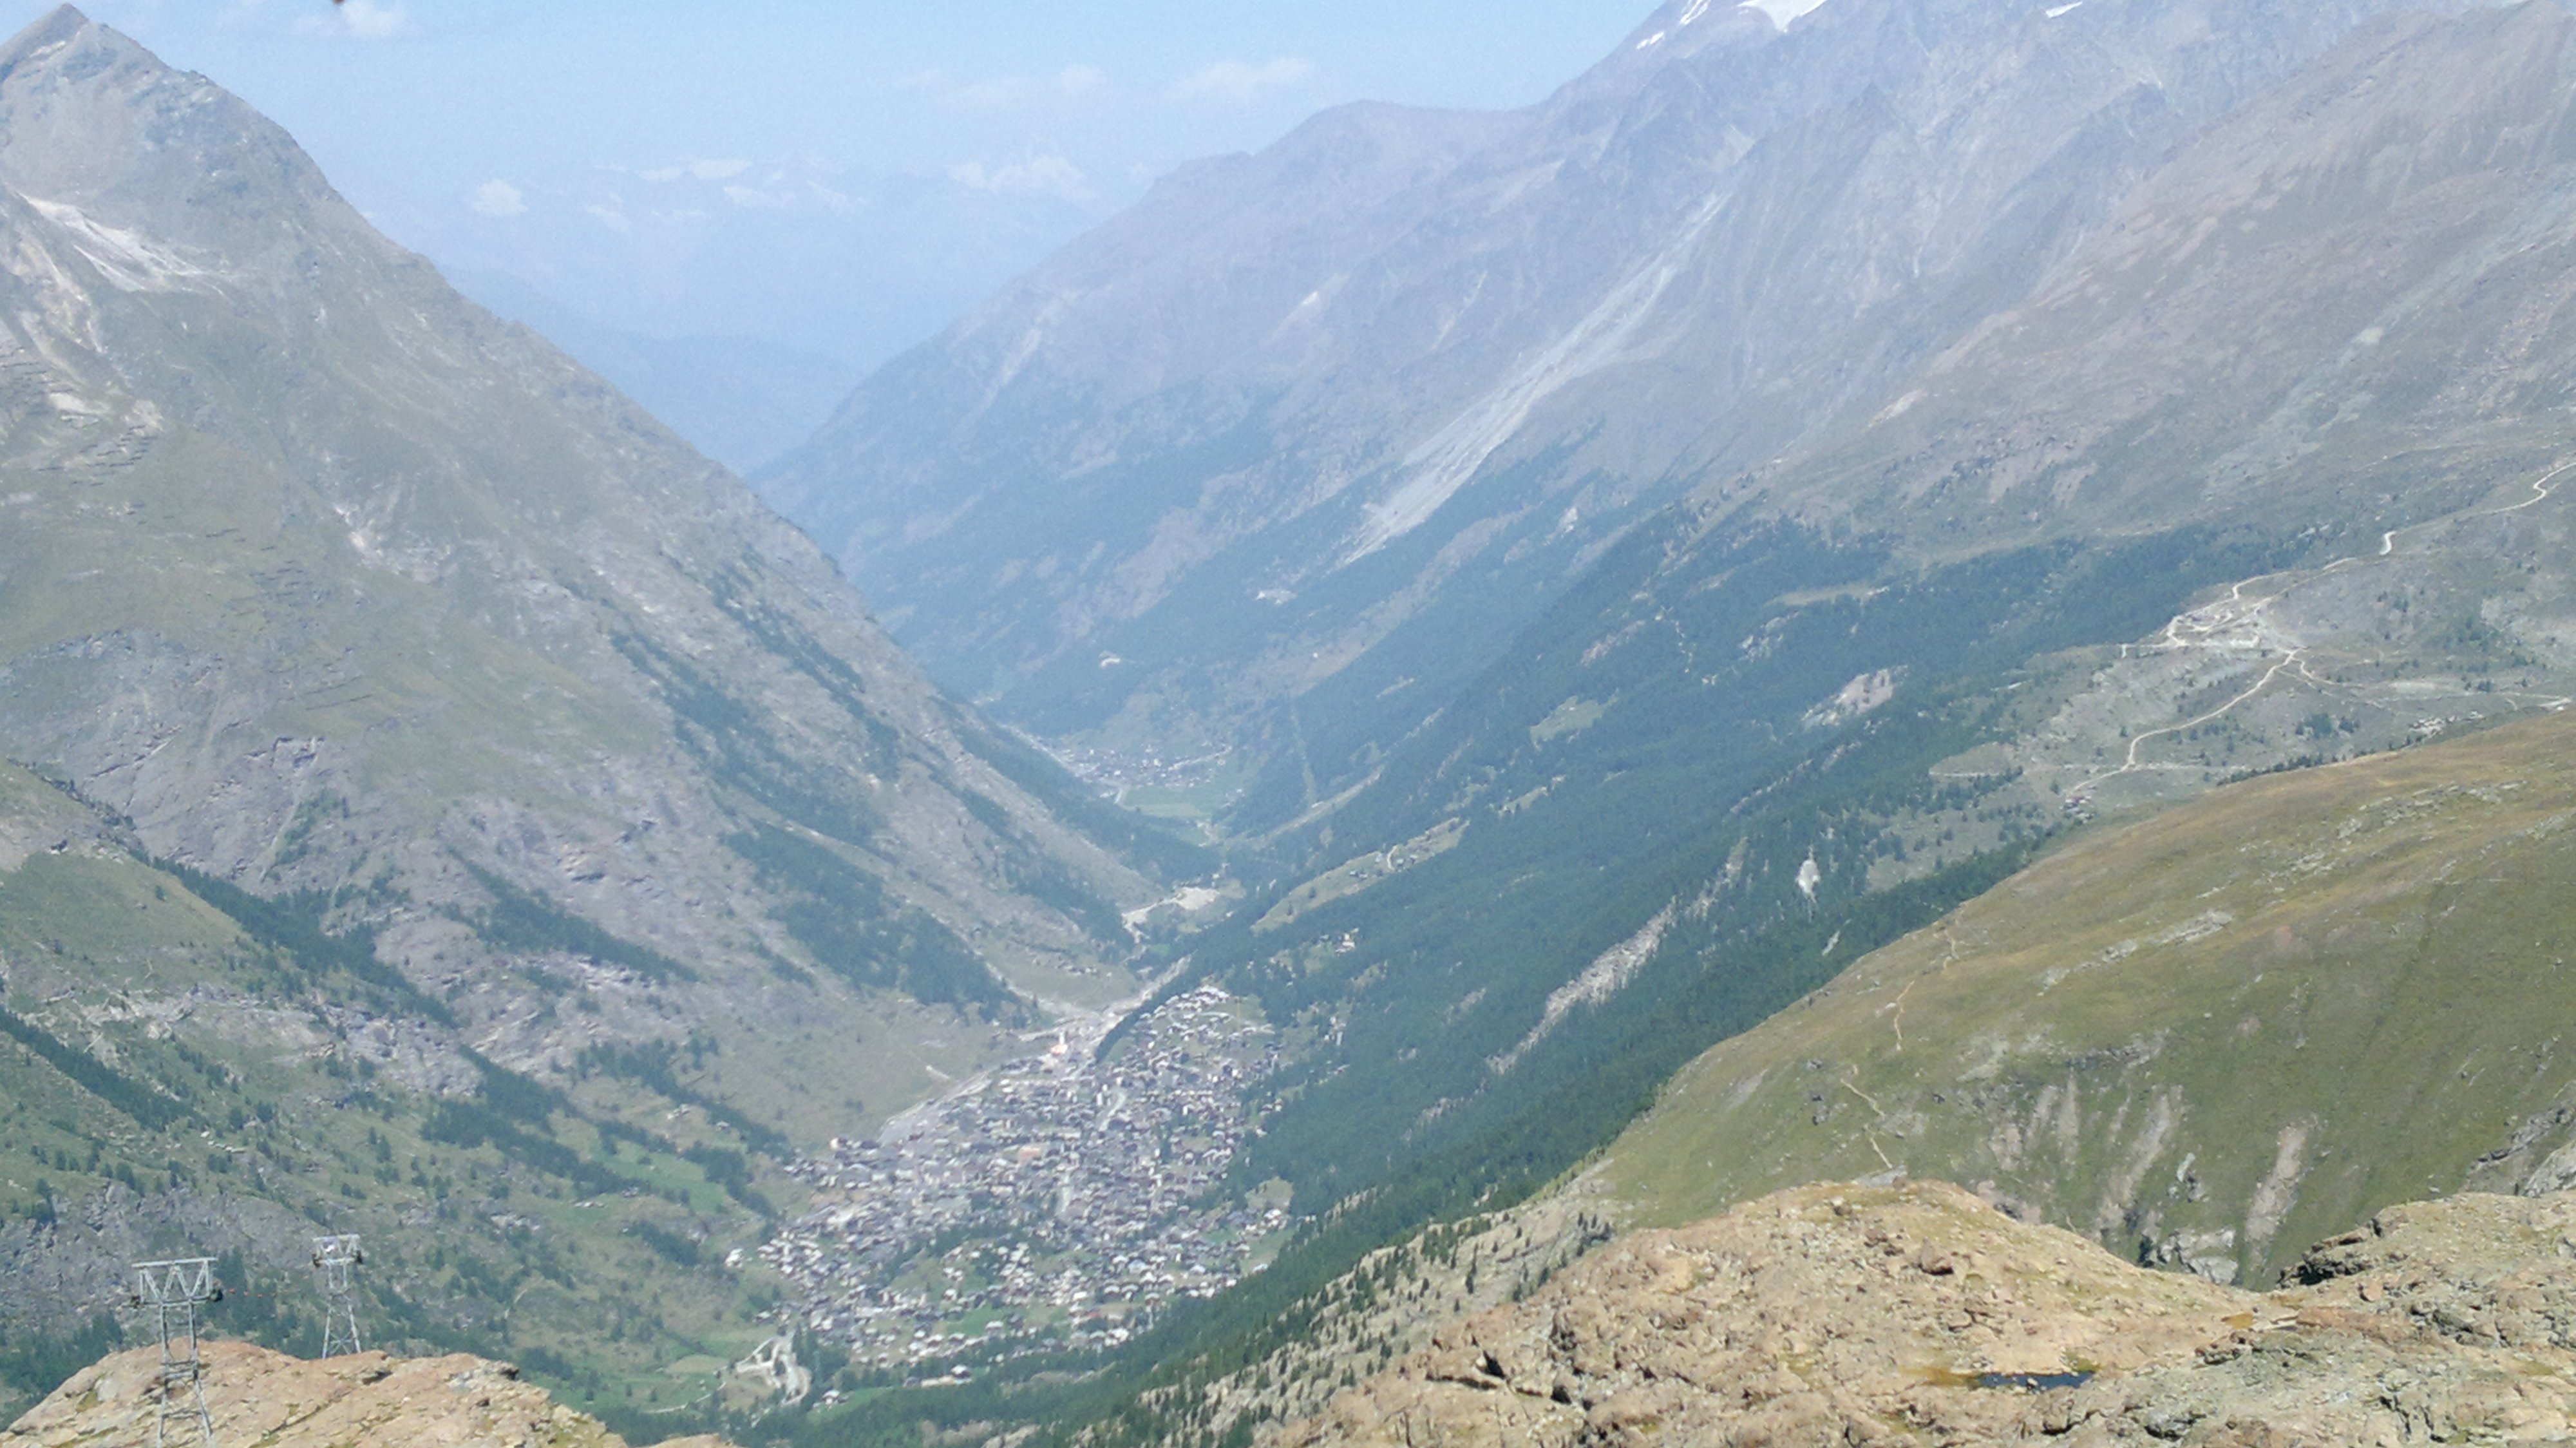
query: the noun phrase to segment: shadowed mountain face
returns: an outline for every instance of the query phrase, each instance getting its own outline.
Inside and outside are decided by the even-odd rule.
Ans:
[[[1332,794],[1502,647],[1615,533],[1704,478],[1729,476],[1881,409],[1910,374],[2029,291],[2186,138],[2339,41],[2381,4],[2090,4],[2061,10],[1945,0],[1834,0],[1781,31],[1760,10],[1675,0],[1613,58],[1539,108],[1511,115],[1437,115],[1366,106],[1327,114],[1263,155],[1209,162],[1171,178],[1145,203],[862,387],[822,435],[767,476],[765,492],[872,583],[901,636],[938,671],[1040,730],[1112,746],[1245,745]]]
[[[535,1068],[563,1063],[584,1035],[550,1025],[513,963],[540,959],[606,993],[589,1033],[615,1038],[743,1029],[764,1018],[837,1023],[851,1037],[922,1008],[1006,1014],[1018,997],[1103,998],[1118,989],[1116,908],[1145,883],[1033,796],[1057,785],[924,683],[829,563],[734,480],[533,336],[469,305],[345,205],[287,137],[230,96],[63,9],[0,52],[0,734],[8,757],[60,783],[151,855],[374,931],[382,957],[420,987],[455,1000],[487,1051]],[[814,1068],[892,1107],[933,1084],[900,1048],[863,1070],[839,1053]]]

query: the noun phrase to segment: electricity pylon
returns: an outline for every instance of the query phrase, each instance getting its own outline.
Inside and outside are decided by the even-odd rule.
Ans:
[[[222,1289],[213,1276],[213,1259],[199,1258],[133,1264],[132,1306],[156,1315],[162,1358],[156,1400],[153,1439],[156,1448],[167,1448],[170,1423],[194,1424],[203,1444],[210,1448],[217,1442],[202,1386],[203,1369],[199,1335],[200,1309],[222,1300]]]
[[[363,1351],[354,1303],[354,1269],[365,1261],[358,1234],[315,1237],[312,1261],[324,1305],[325,1317],[322,1356],[326,1358]]]

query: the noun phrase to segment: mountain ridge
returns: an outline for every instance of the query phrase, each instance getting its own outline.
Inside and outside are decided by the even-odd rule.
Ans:
[[[1265,154],[1176,177],[1131,225],[1114,222],[938,343],[880,371],[811,447],[763,475],[760,486],[837,553],[883,577],[890,619],[935,671],[1039,732],[1117,751],[1233,749],[1252,765],[1317,773],[1309,804],[1351,784],[1624,530],[1698,481],[1766,463],[1797,438],[1885,406],[1892,382],[2026,290],[2173,144],[2335,41],[2380,5],[2212,11],[2093,5],[2055,17],[1894,0],[1820,7],[1783,31],[1753,12],[1667,5],[1615,57],[1538,107],[1497,117],[1426,117],[1396,140],[1392,111],[1331,112]],[[1260,174],[1291,188],[1310,170],[1332,179],[1316,205],[1243,204],[1207,177]],[[1199,240],[1251,231],[1282,251]],[[950,424],[976,420],[963,452]]]
[[[1031,1034],[1132,994],[1135,940],[1119,918],[1203,867],[1191,847],[1123,815],[928,683],[882,632],[839,570],[735,479],[539,338],[472,305],[348,206],[288,136],[237,99],[65,7],[0,50],[0,832],[0,1110],[0,1264],[16,1303],[0,1319],[0,1392],[20,1392],[96,1323],[130,1254],[205,1250],[254,1273],[298,1266],[315,1230],[365,1231],[383,1275],[361,1289],[389,1338],[421,1350],[498,1343],[597,1413],[641,1412],[675,1361],[739,1357],[770,1333],[780,1283],[748,1255],[802,1195],[786,1163],[1044,1043]],[[295,1342],[311,1318],[274,1298],[244,1306],[243,1330]]]
[[[271,552],[284,548],[286,567],[338,585],[345,574],[345,598],[399,628],[380,599],[460,598],[448,591],[469,578],[485,597],[462,607],[442,601],[443,623],[462,628],[485,670],[514,666],[513,651],[543,671],[552,697],[536,696],[537,713],[567,711],[546,724],[642,743],[654,729],[677,731],[680,759],[655,759],[646,769],[707,769],[685,762],[692,747],[719,768],[766,768],[773,777],[752,786],[783,800],[809,766],[798,756],[839,754],[843,765],[897,786],[902,738],[929,739],[937,775],[972,777],[977,794],[1016,801],[1010,830],[1052,834],[1054,847],[1088,848],[955,738],[978,727],[914,682],[833,570],[732,482],[591,378],[563,363],[529,334],[492,322],[444,291],[426,266],[388,247],[336,198],[285,137],[226,102],[203,81],[167,80],[145,53],[68,13],[49,18],[12,52],[0,90],[34,118],[14,121],[0,171],[20,190],[39,183],[69,199],[22,203],[21,230],[62,239],[62,249],[99,280],[97,297],[58,294],[57,306],[77,308],[104,300],[169,297],[173,308],[190,306],[196,289],[266,293],[284,335],[249,345],[343,347],[389,343],[389,352],[336,354],[338,393],[315,399],[316,372],[301,393],[257,395],[199,374],[192,379],[155,371],[156,356],[188,354],[196,319],[159,329],[144,313],[105,307],[91,327],[112,352],[84,382],[110,393],[165,388],[186,402],[163,406],[144,396],[91,403],[69,392],[50,393],[76,406],[114,407],[127,433],[104,469],[110,477],[150,464],[149,451],[159,447],[200,449],[196,466],[257,483],[251,495],[273,512]],[[169,736],[130,742],[85,733],[77,720],[104,718],[129,731],[149,710],[123,716],[95,694],[69,696],[47,709],[48,686],[75,673],[61,644],[61,603],[45,603],[46,623],[30,620],[32,559],[12,569],[21,626],[10,667],[20,684],[13,737],[49,753],[106,807],[131,816],[157,853],[227,874],[257,863],[278,868],[247,840],[205,834],[211,814],[189,815],[185,801],[168,799]],[[298,200],[283,205],[310,203],[319,220],[314,247],[293,270],[329,265],[335,252],[371,277],[350,294],[311,297],[300,275],[290,283],[237,263],[221,278],[172,249],[221,242],[235,223],[206,214],[221,207],[168,202],[160,169],[121,174],[70,155],[88,138],[121,130],[93,112],[144,107],[128,128],[154,128],[153,166],[204,174],[216,188],[276,184]],[[357,739],[308,727],[316,719],[348,718],[348,707],[331,701],[354,692],[328,662],[315,661],[297,687],[307,719],[274,731],[293,748],[246,748],[247,767],[272,777],[237,777],[231,819],[278,840],[318,791],[292,779],[299,772],[326,778],[352,767],[334,758],[362,747]],[[656,635],[647,609],[669,607],[675,600],[640,595],[675,584],[692,591],[692,631],[730,631],[773,671],[758,686],[789,707],[768,722],[772,740],[760,744],[727,720],[692,728],[683,713],[710,680],[697,659],[719,632],[675,650]],[[513,385],[538,408],[559,408],[596,432],[585,438],[531,417],[515,436],[466,440],[452,420],[474,415],[456,386],[471,367],[466,348],[479,348],[521,370]],[[559,469],[560,478],[617,476],[615,487],[638,490],[613,506],[637,510],[621,518],[611,510],[612,495],[588,484],[514,497],[450,490],[437,449],[455,447],[466,471],[501,477],[530,467]],[[282,640],[316,633],[309,618],[224,563],[187,562],[203,581],[201,599],[249,601],[274,612],[254,646],[275,652]],[[882,674],[895,719],[874,726],[882,738],[862,752],[827,743],[797,718],[820,707],[853,716],[847,732],[867,740],[871,687],[862,673]],[[179,661],[159,653],[191,621],[166,613],[109,636],[145,670]],[[328,329],[350,325],[346,314],[386,295],[411,290],[462,337],[421,330],[429,313],[359,320],[354,339]],[[335,889],[361,868],[345,855],[285,864],[279,883],[302,889]],[[1002,893],[951,867],[939,889],[959,898],[943,907],[991,918],[1001,911]],[[441,713],[457,707],[442,681],[396,665],[377,677]],[[409,860],[391,864],[397,875],[438,874],[445,894],[471,887],[456,867]],[[492,802],[458,842],[499,828],[502,818],[527,815],[524,801]],[[97,419],[27,395],[22,383],[22,407],[55,414],[60,432],[80,431]],[[595,869],[554,865],[563,875],[536,883],[541,893],[580,892]],[[634,854],[632,830],[622,844],[596,837],[555,847],[590,855]],[[498,712],[521,716],[492,733],[517,740],[514,751],[544,747],[527,734],[528,715],[513,707]],[[490,782],[529,774],[525,764],[494,761],[460,770]],[[830,808],[856,814],[836,827],[846,833],[869,829],[863,820],[878,809],[853,798]],[[522,542],[532,528],[550,529],[565,547],[550,555]],[[951,804],[945,828],[981,834],[987,828]],[[629,897],[622,906],[664,917],[652,930],[670,929],[669,908]],[[166,244],[123,222],[142,220],[141,211],[173,234]],[[282,451],[288,474],[262,478],[263,449]],[[402,714],[382,705],[358,712],[370,727],[396,722]],[[642,732],[603,711],[628,711],[665,721]],[[113,329],[130,324],[149,329],[119,352]],[[342,852],[368,831],[361,823],[334,832]],[[219,159],[240,148],[248,136],[255,161],[230,165]],[[186,558],[188,542],[164,533],[161,542],[175,560]],[[486,853],[478,865],[514,873],[525,868]],[[583,789],[617,791],[616,767]],[[59,76],[71,66],[86,68],[85,85],[65,85]],[[370,792],[343,786],[337,793],[358,800]],[[1107,862],[1096,855],[1081,868],[1097,873]],[[82,579],[66,580],[62,592],[77,596]],[[150,501],[185,507],[180,494]],[[70,517],[84,521],[97,510],[73,509]],[[494,699],[465,706],[493,713]],[[353,411],[332,413],[331,403],[356,404]],[[609,904],[593,890],[589,909]],[[40,357],[55,337],[33,343]],[[1058,950],[1079,936],[1058,935]],[[848,843],[869,847],[865,833]],[[140,496],[125,508],[149,506]],[[259,418],[281,415],[283,426]]]

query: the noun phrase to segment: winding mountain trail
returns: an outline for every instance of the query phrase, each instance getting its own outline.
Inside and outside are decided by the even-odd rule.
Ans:
[[[2521,502],[2490,509],[2449,514],[2417,524],[2384,533],[2380,557],[2393,555],[2397,540],[2407,534],[2445,525],[2507,515],[2526,510],[2551,499],[2557,480],[2571,471],[2576,471],[2576,459],[2559,465],[2531,484],[2535,496]]]
[[[2194,610],[2171,619],[2156,641],[2135,651],[2147,654],[2199,649],[2268,651],[2274,640],[2266,631],[2263,612],[2301,585],[2350,567],[2394,557],[2402,537],[2425,530],[2521,512],[2550,500],[2560,479],[2576,469],[2576,460],[2561,463],[2531,483],[2533,497],[2500,507],[2462,511],[2383,533],[2378,555],[2367,559],[2356,556],[2336,559],[2304,577],[2297,574],[2260,575],[2233,584],[2226,602]],[[2251,687],[2200,717],[2132,736],[2121,767],[2088,778],[2060,793],[2069,802],[2081,801],[2100,786],[2125,775],[2160,767],[2141,760],[2140,751],[2150,741],[2212,724],[2265,693],[2288,669],[2322,689],[2350,693],[2352,686],[2316,673],[2306,663],[2306,645],[2291,646],[2282,638],[2286,651]],[[2274,578],[2286,579],[2279,591],[2247,603],[2245,590]],[[2572,699],[2525,700],[2517,694],[2505,696],[2555,713],[2576,704]],[[2136,657],[2132,646],[2123,646],[2122,658]]]
[[[2125,761],[2121,767],[2080,783],[2067,793],[2072,797],[2079,797],[2112,779],[2150,767],[2139,761],[2139,750],[2149,741],[2162,736],[2183,732],[2217,720],[2264,692],[2286,668],[2297,666],[2306,672],[2300,661],[2300,651],[2294,650],[2279,661],[2253,686],[2210,712],[2195,719],[2134,736],[2130,743]]]

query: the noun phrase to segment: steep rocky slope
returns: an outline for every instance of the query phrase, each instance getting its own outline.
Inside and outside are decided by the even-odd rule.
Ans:
[[[437,989],[467,978],[476,916],[509,906],[505,886],[677,959],[766,978],[772,956],[956,1001],[998,998],[987,964],[1051,993],[1097,961],[1103,901],[1132,895],[1137,882],[974,751],[999,752],[913,673],[825,562],[730,479],[531,336],[482,315],[348,210],[286,137],[202,79],[169,71],[118,35],[64,10],[18,38],[0,61],[0,175],[11,239],[5,590],[0,596],[1,719],[12,754],[126,819],[152,852],[265,892],[366,897],[386,955]],[[798,932],[791,903],[819,891],[851,906],[848,933],[891,919],[922,941],[917,960],[835,960],[822,924]]]
[[[379,1319],[418,1348],[497,1336],[538,1370],[642,1403],[665,1366],[756,1342],[761,1280],[720,1265],[794,1189],[767,1162],[882,1120],[1022,1045],[1014,1032],[1130,992],[1120,908],[1151,898],[1156,842],[925,682],[826,558],[730,477],[532,335],[475,309],[343,203],[291,140],[236,99],[64,8],[0,48],[0,984],[6,995],[0,1246],[12,1291],[0,1319],[0,1380],[23,1389],[112,1296],[122,1254],[197,1249],[283,1272],[322,1222],[365,1228],[380,1241]]]
[[[438,1448],[624,1448],[624,1440],[590,1419],[557,1405],[545,1391],[521,1381],[516,1367],[464,1356],[402,1361],[377,1352],[306,1362],[235,1342],[206,1345],[203,1386],[218,1442],[262,1444],[267,1448],[332,1448],[357,1443],[423,1445]],[[153,1443],[160,1365],[158,1348],[124,1352],[83,1370],[0,1436],[10,1448],[134,1448]],[[727,1448],[716,1438],[672,1440],[672,1448]]]
[[[1871,521],[1924,535],[1924,547],[1992,546],[1997,539],[2066,528],[2149,527],[2216,512],[2317,518],[2392,508],[2383,528],[2421,521],[2481,495],[2476,482],[2559,462],[2565,427],[2556,417],[2576,362],[2555,319],[2569,306],[2564,260],[2572,96],[2566,56],[2576,16],[2547,2],[2389,15],[2194,138],[2148,178],[2023,301],[1994,315],[1928,365],[1869,427],[1771,471],[1815,508],[1901,505],[1903,517]]]
[[[1432,713],[1621,530],[1707,476],[1726,477],[1882,407],[1907,376],[2038,283],[2172,147],[2346,36],[2381,3],[2007,6],[1984,0],[1833,0],[1782,30],[1756,7],[1671,0],[1607,61],[1540,107],[1500,117],[1361,107],[1328,113],[1263,154],[1203,163],[862,388],[815,441],[764,478],[764,491],[873,583],[903,639],[945,676],[1045,732],[1162,760],[1224,748],[1323,799],[1366,773],[1377,751]]]
[[[1116,979],[1109,903],[1134,897],[1138,880],[1005,775],[1018,760],[921,682],[824,562],[726,476],[530,336],[482,315],[348,211],[286,137],[201,79],[168,71],[122,38],[65,10],[18,38],[0,64],[10,239],[8,530],[0,538],[0,719],[12,755],[131,825],[145,850],[261,893],[328,900],[424,989],[456,993],[504,1056],[559,1065],[579,1046],[525,1029],[533,992],[487,961],[544,959],[611,994],[659,995],[605,1021],[633,1036],[745,1009],[864,1022],[858,991],[973,1006],[1023,991],[1101,995]],[[570,916],[631,944],[625,969],[605,951],[554,951],[542,921]]]
[[[1753,1201],[1696,1226],[1638,1234],[1598,1252],[1525,1300],[1444,1328],[1435,1342],[1277,1437],[1285,1443],[1746,1444],[2020,1443],[2257,1445],[2291,1443],[2558,1442],[2576,1425],[2576,1345],[2566,1327],[2576,1288],[2567,1260],[2576,1199],[2469,1197],[2393,1209],[2302,1259],[2300,1286],[2260,1295],[2139,1268],[2063,1231],[2015,1222],[1959,1188],[1916,1182],[1889,1187],[1816,1186]]]
[[[2576,659],[2562,483],[2576,446],[2565,419],[2576,359],[2567,346],[2567,228],[2576,88],[2567,68],[2576,20],[2562,4],[2523,4],[2445,18],[2407,14],[2373,27],[2183,148],[2022,305],[1999,314],[1924,370],[1872,424],[1829,446],[1703,495],[1709,511],[1785,509],[1830,532],[1876,531],[1915,563],[2053,539],[2219,526],[2283,540],[2280,571],[2119,661],[2056,718],[1985,767],[2025,769],[2032,795],[2113,804],[2196,788],[2195,762],[2233,771],[2317,752],[2311,721],[2325,713],[2343,746],[2382,747],[2477,710],[2490,714],[2565,698]],[[2110,770],[2094,761],[2116,729],[2159,736],[2141,752],[2113,743]]]

